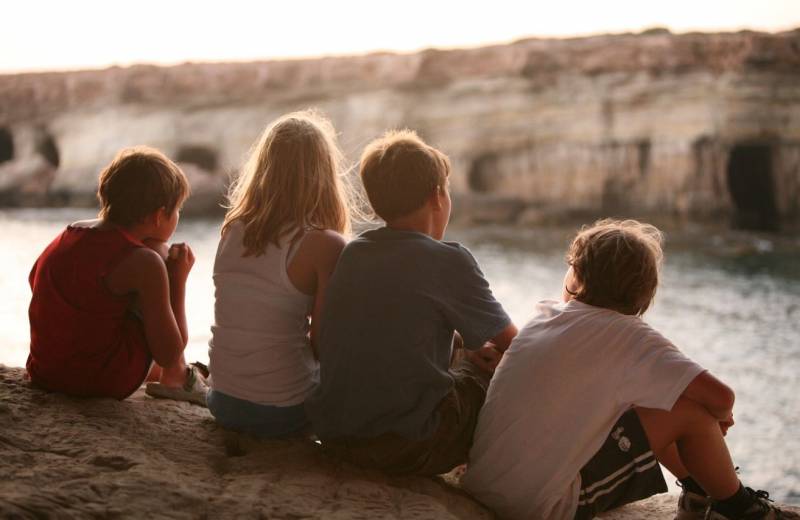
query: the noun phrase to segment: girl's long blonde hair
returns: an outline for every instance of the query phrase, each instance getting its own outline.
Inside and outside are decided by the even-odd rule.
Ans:
[[[351,227],[350,199],[347,185],[344,180],[344,158],[338,144],[334,128],[329,120],[315,111],[307,110],[284,115],[267,127],[252,148],[247,161],[229,190],[227,211],[222,228],[222,235],[236,221],[243,223],[245,256],[262,255],[269,243],[278,245],[281,238],[288,233],[295,233],[292,240],[300,236],[305,228],[334,230],[342,234],[349,234]]]

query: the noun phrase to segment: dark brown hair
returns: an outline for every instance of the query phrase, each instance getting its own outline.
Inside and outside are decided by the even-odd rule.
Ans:
[[[162,207],[170,213],[189,196],[190,189],[187,179],[179,167],[157,149],[142,146],[122,149],[100,174],[97,196],[101,206],[99,217],[121,226],[126,227],[141,222],[143,218]]]
[[[662,246],[663,238],[661,233],[656,227],[633,220],[618,220],[606,219],[580,231],[573,241],[567,253],[567,261],[572,267],[575,278],[579,285],[575,298],[580,301],[591,305],[612,309],[627,315],[642,315],[653,301],[659,281],[659,270],[663,257]]]
[[[439,188],[445,186],[450,170],[449,158],[441,152],[423,142],[415,132],[408,130],[390,131],[367,145],[360,159],[360,174],[370,203],[375,213],[386,221],[407,215],[423,206],[427,198]]]

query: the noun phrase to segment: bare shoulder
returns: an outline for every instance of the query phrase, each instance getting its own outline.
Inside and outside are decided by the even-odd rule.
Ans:
[[[148,248],[139,247],[130,252],[107,277],[107,282],[112,292],[122,293],[141,290],[146,286],[158,285],[168,283],[168,277],[165,263],[158,253]]]
[[[119,265],[119,270],[136,277],[141,277],[144,279],[151,279],[167,272],[167,267],[160,255],[148,247],[136,247]]]
[[[159,267],[165,267],[164,262],[160,255],[157,252],[150,248],[144,247],[136,247],[126,259],[126,262],[134,265],[142,267],[145,269],[153,269]]]
[[[318,269],[330,270],[336,263],[341,253],[347,242],[345,238],[340,234],[331,230],[310,230],[306,235],[301,246],[302,252],[307,258],[311,259],[312,264]]]
[[[344,236],[335,231],[326,229],[324,230],[312,230],[308,232],[305,239],[312,247],[327,250],[340,252],[347,243],[347,241]]]

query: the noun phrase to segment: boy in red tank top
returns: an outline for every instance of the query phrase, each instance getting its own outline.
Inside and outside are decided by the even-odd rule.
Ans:
[[[163,154],[151,148],[138,147],[122,150],[100,174],[98,196],[101,206],[99,218],[71,224],[50,243],[35,263],[29,277],[32,293],[29,315],[31,339],[27,370],[33,383],[50,390],[77,396],[125,399],[149,379],[148,391],[151,395],[205,403],[205,382],[195,367],[186,365],[183,355],[188,336],[184,307],[185,283],[194,261],[193,253],[187,244],[166,245],[177,225],[180,208],[189,193],[189,185],[183,172]]]

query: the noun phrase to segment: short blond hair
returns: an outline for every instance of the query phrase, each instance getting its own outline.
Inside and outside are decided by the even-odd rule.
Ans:
[[[97,195],[101,207],[99,217],[121,226],[128,227],[140,222],[148,215],[163,207],[169,214],[189,196],[190,187],[185,175],[176,164],[156,149],[144,146],[122,149],[100,173]]]
[[[278,245],[279,239],[288,233],[300,234],[305,228],[328,229],[344,234],[350,233],[351,224],[350,199],[348,188],[344,181],[344,161],[333,126],[329,120],[316,111],[306,110],[285,115],[270,124],[253,146],[248,159],[237,178],[230,187],[228,209],[222,228],[222,234],[236,221],[243,223],[245,256],[257,256],[263,254],[268,244]]]
[[[437,149],[427,144],[412,130],[394,130],[387,132],[381,137],[369,143],[362,154],[360,162],[360,175],[370,203],[375,213],[386,222],[406,215],[423,206],[425,200],[439,188],[444,187],[451,168],[449,158]]]
[[[598,221],[588,228],[583,228],[577,235],[570,246],[567,255],[567,261],[571,266],[579,288],[574,295],[577,300],[591,305],[612,309],[627,315],[642,315],[649,307],[654,299],[659,281],[659,272],[663,257],[663,234],[654,226],[633,220],[620,220],[607,219]]]

